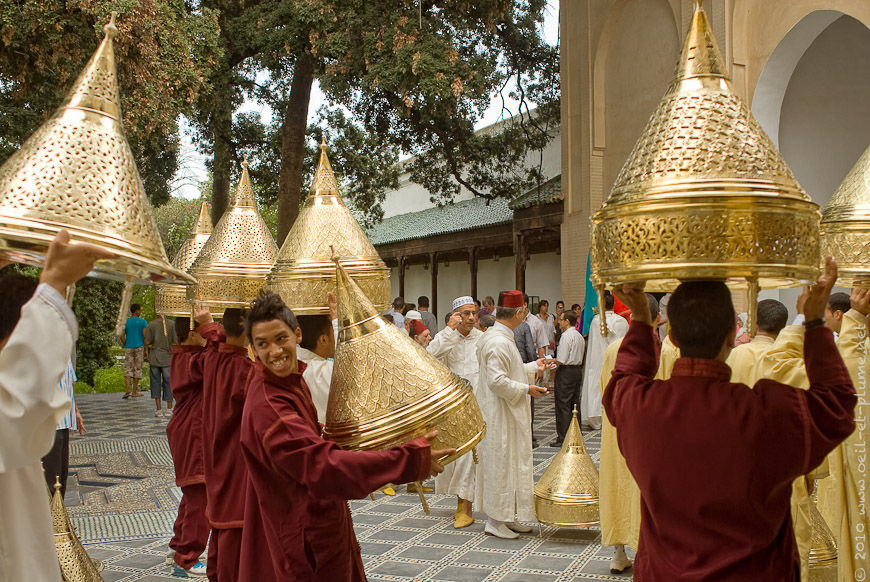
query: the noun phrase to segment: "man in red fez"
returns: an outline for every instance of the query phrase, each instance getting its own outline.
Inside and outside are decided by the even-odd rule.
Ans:
[[[524,311],[523,294],[519,291],[505,291],[500,294],[496,311],[496,323],[478,341],[479,386],[475,392],[487,427],[487,435],[478,447],[480,455],[474,503],[488,516],[484,533],[503,538],[516,538],[519,532],[529,532],[532,528],[519,522],[534,521],[532,443],[530,408],[530,398],[547,395],[547,389],[533,384],[536,372],[545,368],[545,359],[540,359],[524,364],[516,345],[513,330],[523,321]]]
[[[276,293],[263,293],[253,302],[247,323],[247,334],[257,358],[242,417],[242,447],[250,478],[244,503],[245,522],[239,582],[337,581],[354,582],[365,580],[360,548],[354,534],[351,516],[346,500],[362,498],[390,482],[399,483],[420,481],[444,469],[436,460],[456,450],[430,450],[429,442],[438,434],[434,431],[403,445],[383,451],[346,451],[334,442],[324,440],[310,392],[302,376],[306,365],[297,360],[296,351],[301,332],[295,316]]]

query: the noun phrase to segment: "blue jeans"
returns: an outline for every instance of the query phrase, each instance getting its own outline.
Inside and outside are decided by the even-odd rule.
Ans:
[[[150,389],[152,399],[161,399],[170,404],[174,400],[170,388],[170,366],[162,367],[150,366]]]

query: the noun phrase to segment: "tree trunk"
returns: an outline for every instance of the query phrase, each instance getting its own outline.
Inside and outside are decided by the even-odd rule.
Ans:
[[[230,191],[230,180],[232,161],[232,150],[231,141],[232,137],[233,89],[230,70],[221,71],[218,84],[216,82],[211,121],[214,148],[213,157],[213,190],[211,216],[213,225],[216,225],[228,207]]]
[[[314,63],[310,55],[304,54],[299,57],[294,70],[291,91],[285,112],[281,132],[281,166],[278,189],[278,245],[281,246],[299,212],[300,194],[302,189],[303,165],[305,150],[305,136],[311,89],[314,78]]]

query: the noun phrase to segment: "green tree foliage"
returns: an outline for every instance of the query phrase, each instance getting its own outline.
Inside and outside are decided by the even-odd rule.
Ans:
[[[124,284],[117,282],[91,278],[86,278],[77,283],[73,304],[73,309],[79,323],[79,334],[76,346],[76,371],[80,380],[92,385],[96,371],[107,366],[113,365],[114,361],[109,349],[118,342],[114,334],[114,330]]]
[[[192,112],[199,96],[208,92],[207,73],[220,57],[216,16],[213,12],[182,0],[84,0],[71,3],[58,0],[0,0],[0,163],[13,153],[34,130],[54,112],[103,37],[102,27],[113,9],[119,12],[117,23],[120,32],[114,41],[125,129],[146,189],[153,203],[160,204],[170,196],[169,183],[176,170],[179,145],[177,121],[178,114]]]

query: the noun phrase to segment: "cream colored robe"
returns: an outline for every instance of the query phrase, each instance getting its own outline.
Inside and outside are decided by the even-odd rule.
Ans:
[[[487,434],[478,447],[480,462],[478,468],[474,504],[490,518],[501,521],[536,521],[533,498],[534,487],[529,386],[537,368],[536,362],[523,363],[515,343],[512,330],[498,322],[478,340],[477,354],[479,371],[478,401],[487,427]]]
[[[447,327],[437,333],[428,346],[427,351],[445,364],[450,370],[470,383],[476,395],[480,368],[477,358],[477,344],[484,333],[475,327],[465,336],[453,329]],[[473,500],[477,467],[471,454],[465,454],[444,467],[444,471],[436,477],[436,493],[456,495],[465,500]]]
[[[867,448],[870,435],[868,428],[868,416],[870,409],[868,402],[868,376],[870,370],[867,317],[853,309],[844,315],[837,343],[854,385],[858,399],[855,414],[856,428],[852,435],[836,448],[830,456],[830,470],[834,481],[833,487],[819,492],[821,498],[824,492],[824,513],[836,512],[840,517],[829,524],[838,535],[838,549],[839,581],[866,581],[870,575],[870,540],[867,533],[870,526],[867,501],[868,477],[867,465],[868,461]]]
[[[733,348],[726,362],[732,371],[731,382],[746,384],[751,387],[761,377],[762,371],[761,365],[763,355],[770,350],[774,343],[774,339],[767,336],[758,335],[748,343]],[[802,360],[802,350],[799,356]]]
[[[584,378],[582,387],[581,410],[582,420],[587,422],[602,417],[601,395],[599,387],[603,361],[605,351],[610,344],[621,338],[628,332],[629,324],[624,318],[611,311],[606,311],[605,318],[608,329],[608,336],[603,336],[600,329],[600,313],[592,319],[589,330],[585,363]]]
[[[803,355],[805,329],[803,325],[792,325],[784,328],[770,347],[761,357],[757,366],[759,374],[748,386],[753,386],[756,381],[762,379],[769,379],[805,390],[809,389],[809,380],[806,373]],[[828,460],[805,476],[797,478],[793,483],[791,502],[791,513],[795,537],[801,562],[801,581],[808,581],[809,565],[808,561],[812,540],[812,523],[809,506],[811,502],[805,479],[821,480],[828,476]],[[737,372],[732,369],[732,379]]]
[[[72,403],[58,384],[65,370],[77,331],[75,317],[59,293],[48,285],[41,284],[32,299],[23,307],[20,320],[0,354],[0,582],[58,582],[61,578],[53,537],[50,515],[50,501],[40,459],[53,447],[55,427],[68,412]]]
[[[619,545],[627,545],[637,549],[641,517],[640,506],[640,491],[626,464],[625,460],[618,447],[616,428],[610,423],[604,410],[602,418],[601,445],[599,467],[599,502],[602,538],[602,545],[608,546]],[[669,379],[675,361],[679,356],[679,352],[667,336],[661,350],[659,369],[655,379]],[[620,338],[607,347],[604,354],[600,383],[601,395],[609,383],[622,339]]]

